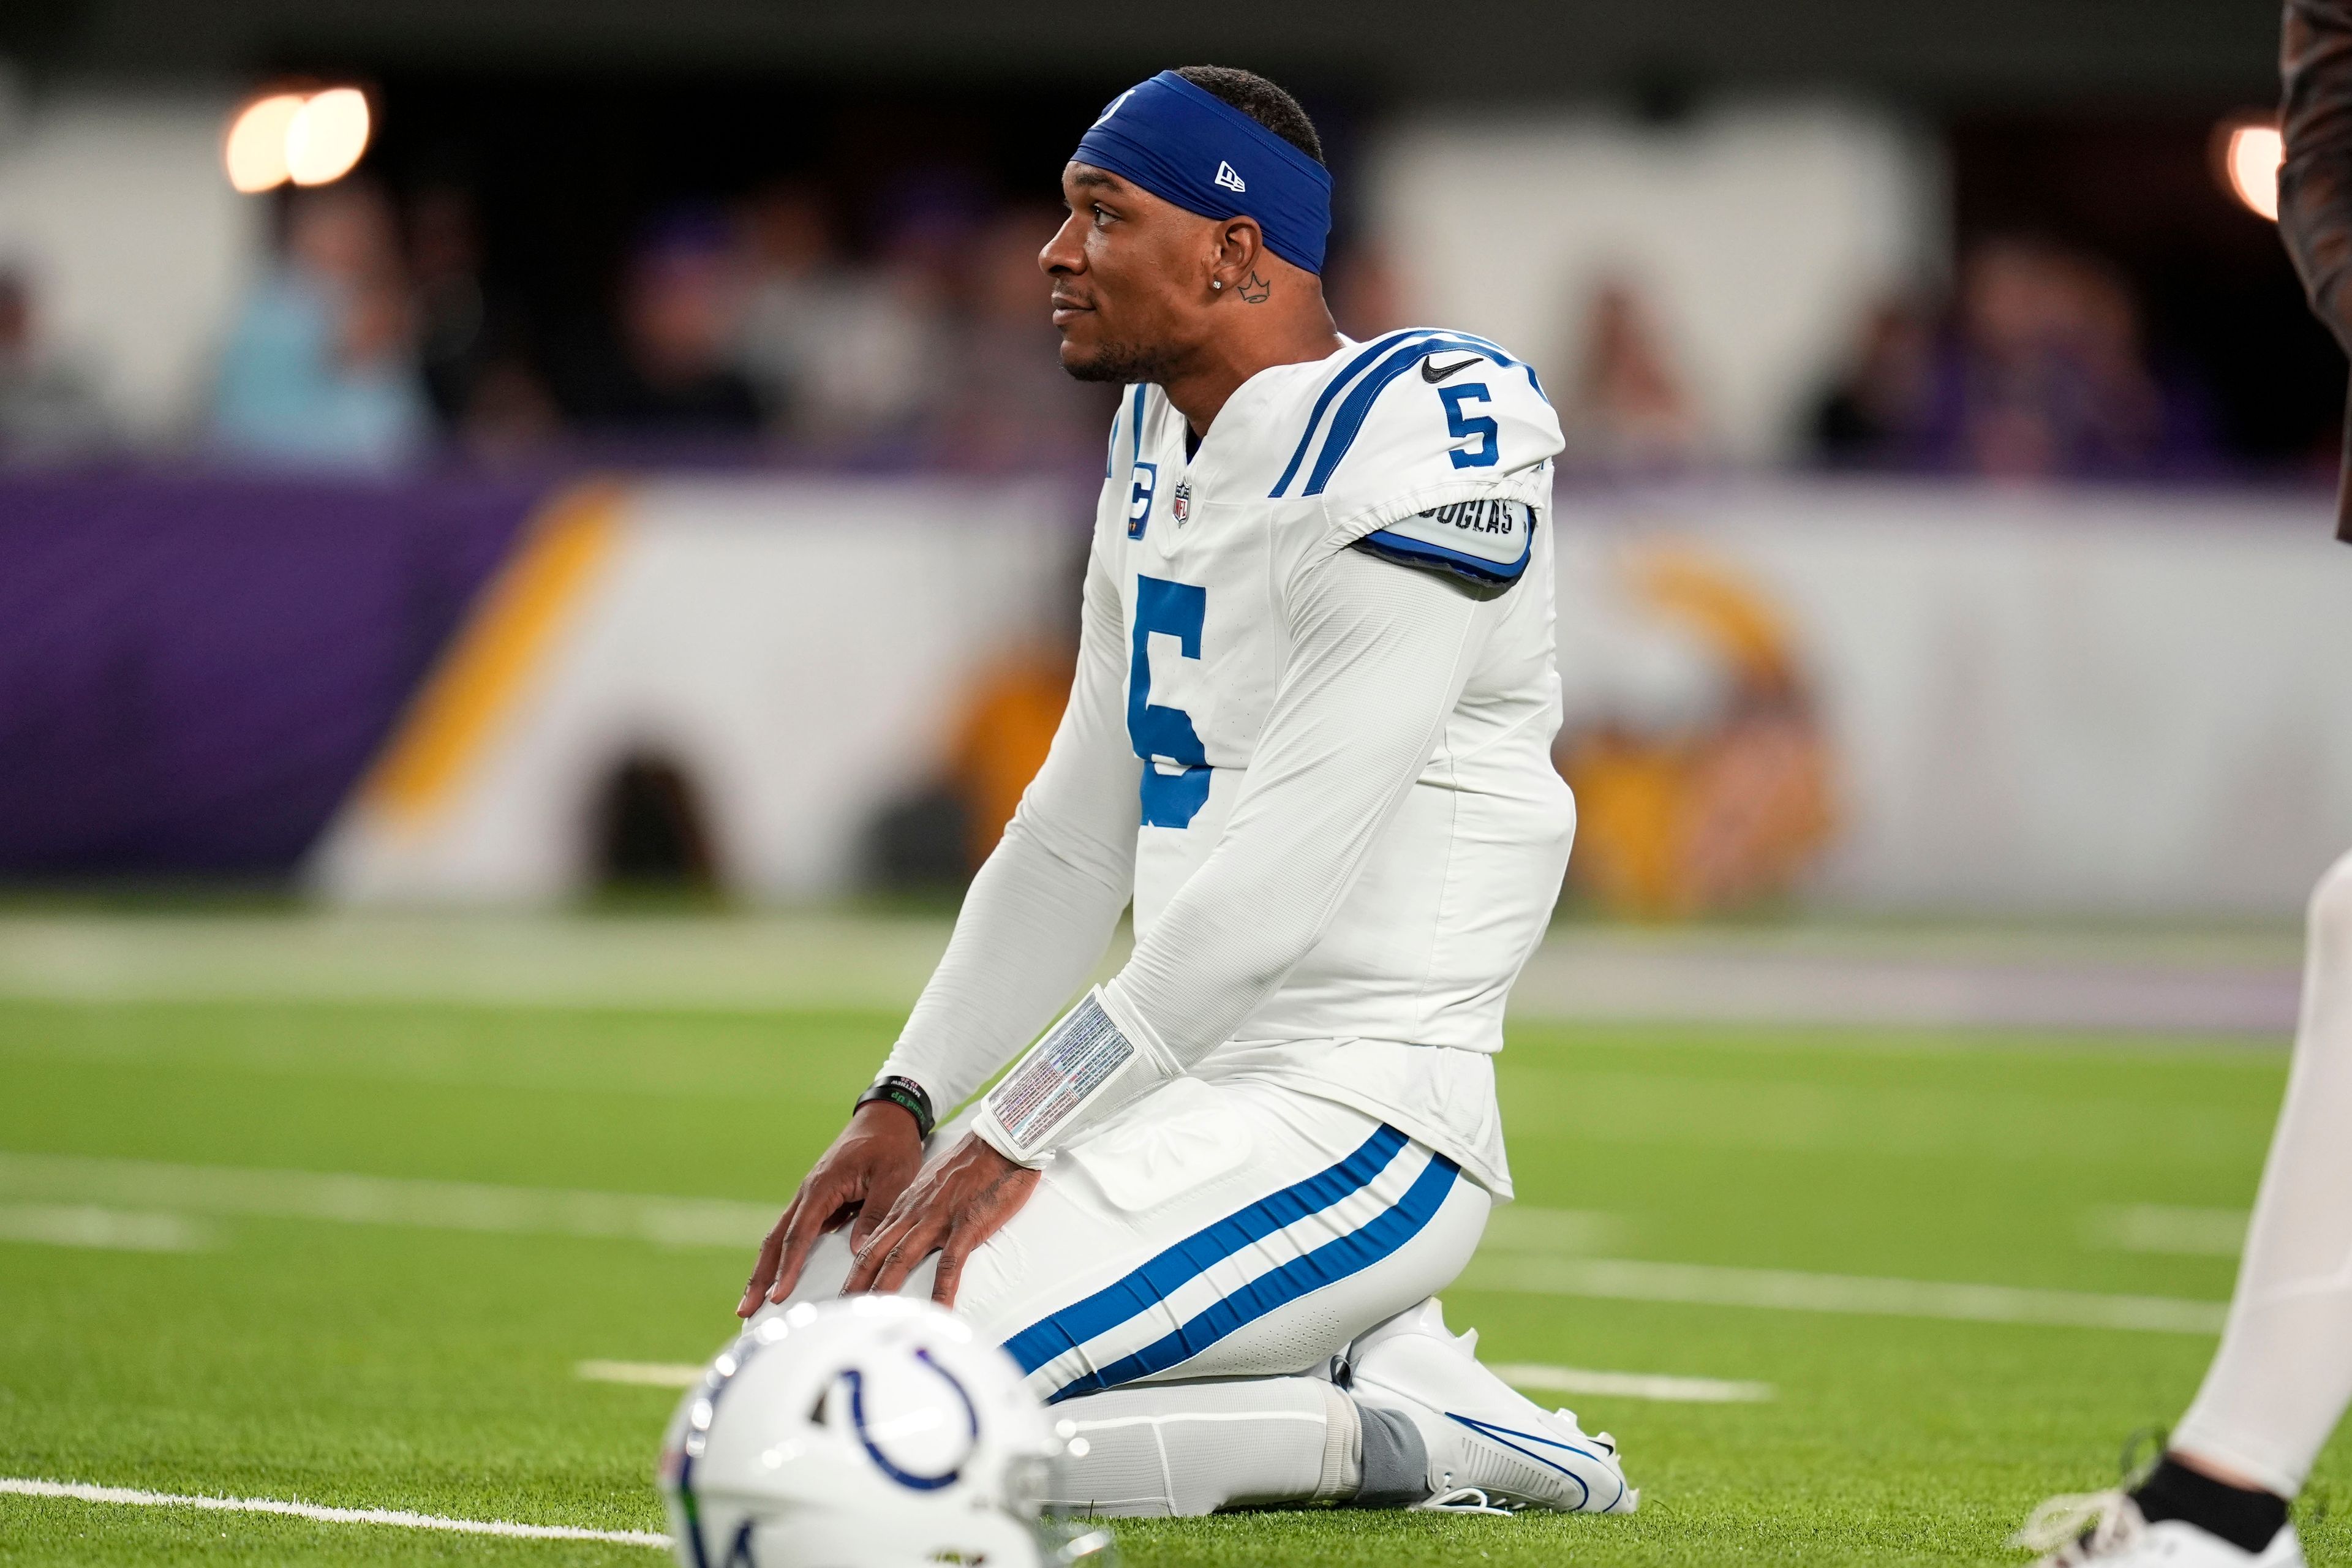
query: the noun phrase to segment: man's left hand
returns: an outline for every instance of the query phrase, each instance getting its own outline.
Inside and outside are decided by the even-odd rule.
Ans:
[[[1035,1188],[1041,1173],[1014,1163],[988,1144],[968,1134],[953,1151],[921,1173],[899,1196],[879,1226],[866,1237],[844,1284],[843,1294],[896,1292],[929,1253],[940,1254],[931,1298],[942,1307],[952,1309],[966,1260],[1021,1209]]]

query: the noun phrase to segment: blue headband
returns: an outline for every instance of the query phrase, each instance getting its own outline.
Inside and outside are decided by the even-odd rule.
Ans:
[[[1115,98],[1082,139],[1074,160],[1101,168],[1197,215],[1220,219],[1247,215],[1258,221],[1269,249],[1308,272],[1320,274],[1330,222],[1331,179],[1328,169],[1247,115],[1170,70],[1162,72]]]

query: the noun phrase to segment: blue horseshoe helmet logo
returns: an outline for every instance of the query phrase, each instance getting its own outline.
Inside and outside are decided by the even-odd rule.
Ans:
[[[853,1366],[840,1373],[849,1385],[851,1421],[865,1452],[884,1473],[898,1484],[913,1489],[930,1490],[950,1486],[960,1479],[962,1458],[940,1473],[927,1475],[907,1470],[893,1462],[877,1444],[869,1431],[863,1403],[863,1373]],[[959,1379],[934,1360],[928,1350],[917,1349],[916,1356],[951,1388],[963,1406],[967,1423],[966,1458],[979,1439],[979,1425],[976,1406]]]

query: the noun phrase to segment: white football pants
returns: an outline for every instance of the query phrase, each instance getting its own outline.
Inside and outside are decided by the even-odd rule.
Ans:
[[[2191,1407],[2172,1436],[2172,1449],[2226,1466],[2283,1496],[2294,1497],[2352,1397],[2352,854],[2346,855],[2322,879],[2310,902],[2301,1017],[2288,1087],[2263,1175],[2221,1348]]]
[[[955,1310],[1015,1357],[1040,1399],[1054,1402],[1135,1383],[1318,1373],[1354,1337],[1443,1289],[1475,1249],[1490,1205],[1489,1195],[1450,1160],[1361,1111],[1245,1078],[1212,1081],[1178,1078],[1055,1155],[1027,1205],[968,1261]],[[822,1239],[792,1300],[835,1296],[851,1264],[845,1231]],[[934,1131],[928,1155],[936,1160],[961,1141],[969,1114]],[[929,1295],[935,1258],[908,1280],[904,1294]]]

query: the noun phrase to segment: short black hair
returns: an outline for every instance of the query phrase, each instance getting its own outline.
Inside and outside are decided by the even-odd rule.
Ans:
[[[1324,162],[1321,142],[1312,121],[1293,95],[1270,80],[1247,69],[1213,65],[1178,67],[1175,74],[1246,115],[1318,163]]]

